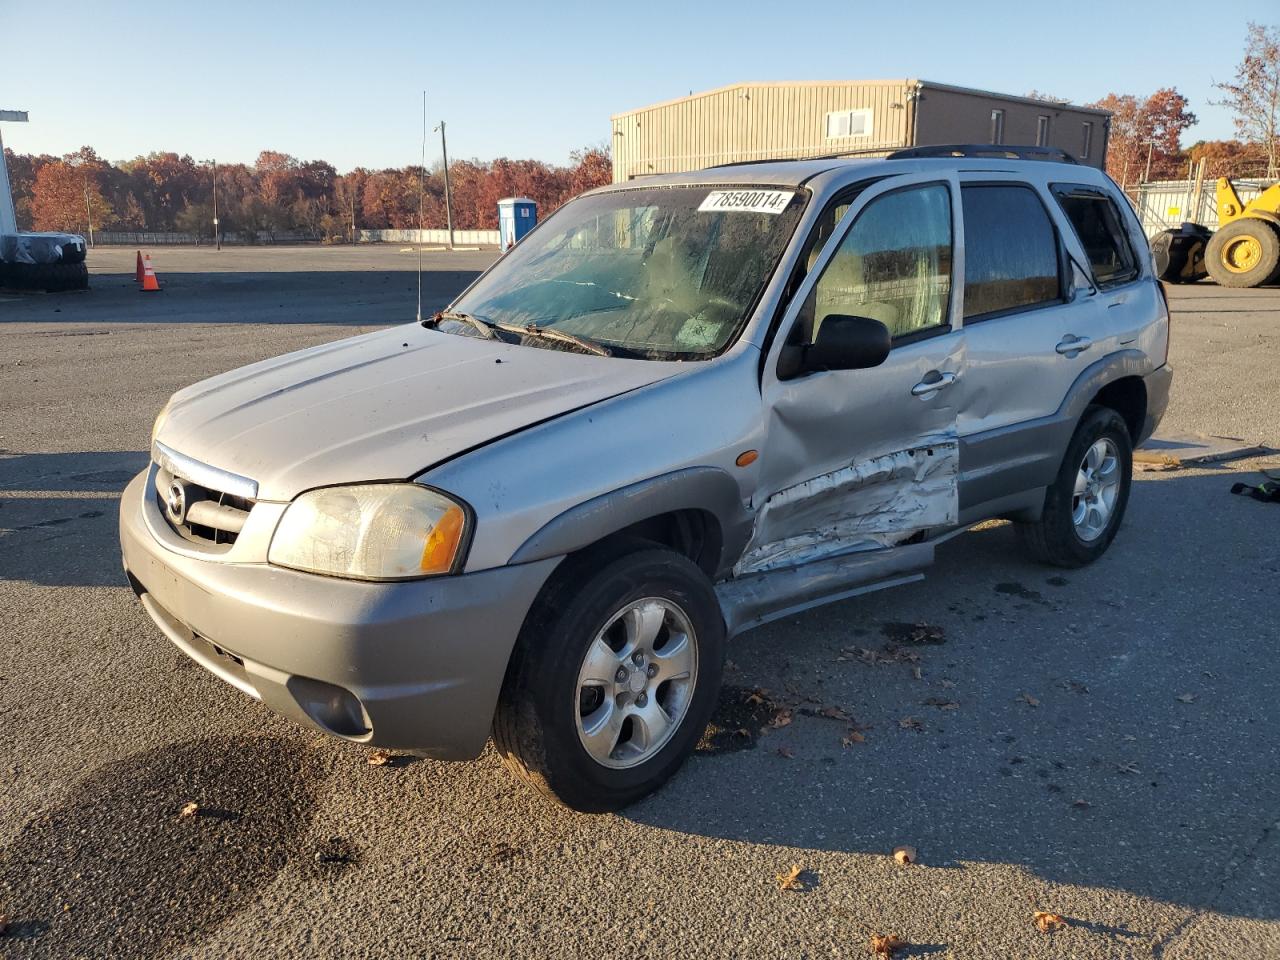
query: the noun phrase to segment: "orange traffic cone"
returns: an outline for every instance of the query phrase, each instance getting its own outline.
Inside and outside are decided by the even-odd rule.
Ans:
[[[137,283],[142,283],[144,279],[144,273],[143,256],[140,250],[138,250],[136,258],[136,272],[135,279]]]
[[[149,255],[144,257],[143,266],[143,278],[141,290],[144,292],[153,291],[160,292],[160,287]]]

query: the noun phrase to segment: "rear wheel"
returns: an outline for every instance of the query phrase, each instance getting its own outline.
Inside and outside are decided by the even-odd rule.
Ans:
[[[516,646],[495,717],[493,739],[507,767],[542,793],[576,810],[595,812],[619,809],[655,790],[679,768],[705,728],[719,692],[725,641],[724,624],[712,585],[703,572],[685,557],[639,540],[623,553],[587,554],[569,559],[531,612]]]
[[[1132,450],[1130,436],[1125,422],[1116,411],[1105,407],[1091,407],[1082,419],[1073,437],[1054,483],[1047,489],[1042,517],[1037,522],[1017,524],[1020,536],[1031,554],[1040,561],[1061,567],[1080,567],[1092,562],[1106,552],[1119,528],[1128,500],[1132,475]]]
[[[1280,233],[1267,221],[1254,217],[1246,217],[1228,224],[1213,234],[1208,244],[1206,258],[1207,269],[1214,280],[1221,286],[1236,288],[1255,287],[1271,281],[1280,270]]]

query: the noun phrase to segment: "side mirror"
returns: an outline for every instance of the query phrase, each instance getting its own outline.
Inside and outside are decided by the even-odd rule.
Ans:
[[[891,350],[891,335],[885,323],[867,317],[833,314],[825,317],[820,325],[816,341],[804,350],[803,367],[805,371],[846,370],[870,368],[883,364]]]

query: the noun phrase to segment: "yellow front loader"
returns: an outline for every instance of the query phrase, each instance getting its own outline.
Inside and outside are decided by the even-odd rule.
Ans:
[[[1219,284],[1226,287],[1245,288],[1280,281],[1280,183],[1273,185],[1246,204],[1241,201],[1230,179],[1221,177],[1216,184],[1216,191],[1219,226],[1208,242],[1205,254],[1205,266],[1210,276]]]

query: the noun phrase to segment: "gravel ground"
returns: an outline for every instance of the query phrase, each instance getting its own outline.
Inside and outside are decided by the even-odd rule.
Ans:
[[[699,752],[665,790],[620,815],[582,816],[547,805],[507,777],[491,752],[469,765],[416,760],[370,767],[365,751],[282,721],[189,662],[154,629],[122,580],[115,532],[117,501],[126,479],[144,464],[151,419],[173,389],[220,370],[413,315],[417,255],[391,250],[160,251],[155,258],[166,292],[146,298],[131,287],[132,251],[95,251],[94,291],[83,295],[0,297],[0,719],[0,913],[9,916],[4,956],[573,956],[806,957],[865,956],[872,933],[896,933],[912,945],[901,957],[1280,957],[1280,683],[1276,674],[1280,508],[1227,494],[1263,461],[1138,474],[1124,529],[1106,558],[1086,570],[1058,572],[1022,560],[1009,525],[990,524],[947,543],[924,582],[837,604],[759,629],[734,642],[723,705]],[[1280,360],[1280,290],[1230,291],[1204,285],[1173,289],[1175,390],[1166,426],[1279,445],[1274,369]],[[437,308],[493,255],[427,254],[423,302]],[[1061,913],[1067,927],[1047,936],[1032,926],[1033,910]],[[902,843],[917,847],[920,864],[901,868],[890,855]],[[775,876],[799,865],[803,890],[781,891]],[[771,727],[777,709],[791,709],[792,723]],[[855,725],[864,742],[842,743]]]

